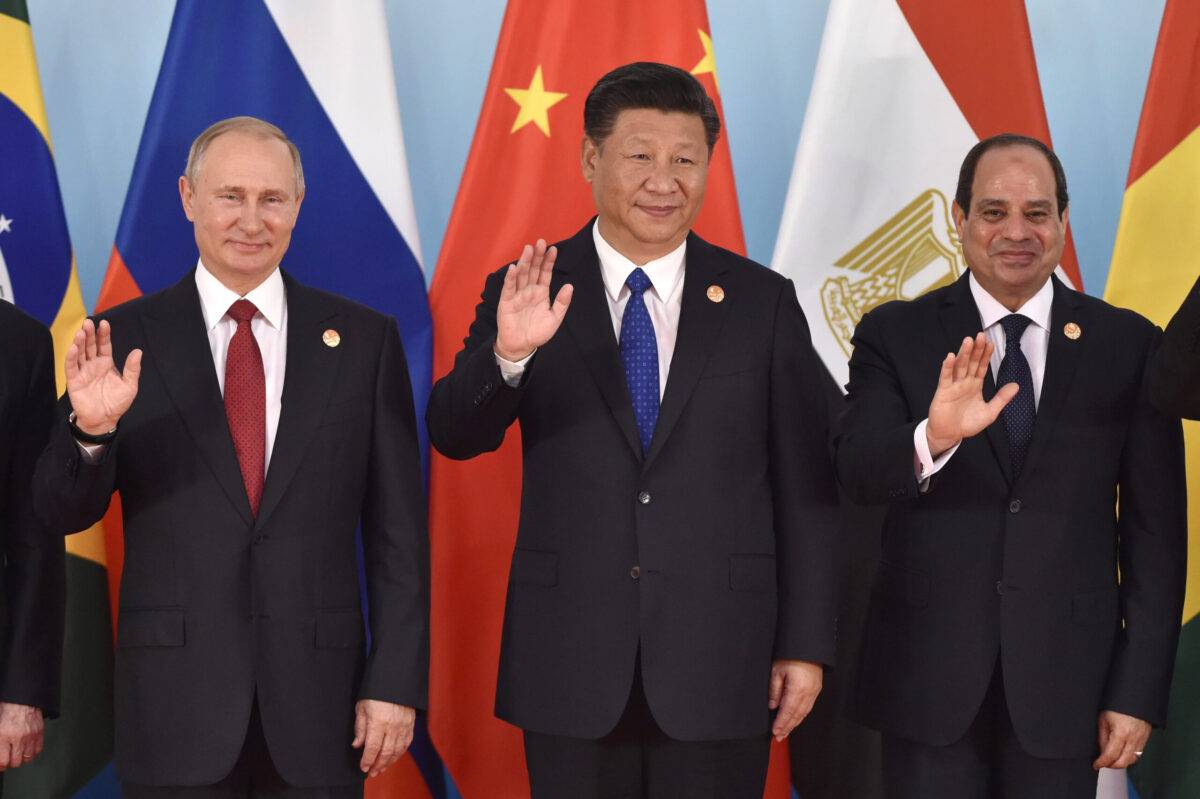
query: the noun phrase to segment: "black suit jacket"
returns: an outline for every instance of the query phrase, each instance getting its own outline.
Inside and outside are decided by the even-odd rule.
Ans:
[[[52,339],[44,326],[5,301],[0,301],[0,416],[0,543],[3,553],[0,586],[0,701],[39,707],[47,717],[58,716],[65,606],[65,565],[62,541],[49,538],[34,513],[29,491],[35,463],[47,440],[54,413],[54,360]]]
[[[1150,400],[1164,413],[1193,420],[1200,419],[1200,280],[1198,280],[1165,329],[1161,345],[1152,362],[1149,379]]]
[[[468,337],[452,371],[434,386],[427,413],[431,440],[448,457],[464,459],[498,447],[511,423],[519,420],[524,453],[520,524],[510,573],[496,706],[498,716],[528,730],[593,739],[613,729],[629,697],[639,645],[646,697],[661,728],[678,740],[716,739],[758,735],[768,730],[767,687],[772,657],[831,662],[834,646],[835,609],[833,555],[836,493],[827,446],[827,413],[817,358],[791,282],[752,262],[689,235],[677,342],[651,447],[643,458],[589,224],[560,244],[551,290],[569,281],[576,289],[563,326],[531,361],[519,388],[503,382],[493,355],[496,309],[504,270],[489,276]],[[709,285],[722,286],[725,300],[714,303],[705,296]]]
[[[888,733],[939,746],[961,738],[979,708],[999,655],[1012,722],[1024,749],[1038,757],[1090,757],[1095,755],[1097,714],[1105,708],[1160,724],[1164,723],[1183,600],[1186,524],[1181,425],[1149,407],[1142,378],[1159,332],[1142,317],[1070,290],[1055,279],[1047,360],[1032,441],[1024,469],[1013,478],[1003,417],[980,435],[967,439],[921,494],[914,474],[914,428],[927,414],[944,356],[980,330],[980,318],[966,277],[912,302],[889,303],[865,315],[855,332],[847,408],[836,444],[837,475],[857,502],[890,502],[883,532],[882,553],[867,620],[855,702],[862,720]],[[1070,321],[1083,330],[1076,340],[1063,334]],[[984,396],[996,392],[989,374]]]
[[[116,763],[122,780],[151,785],[198,785],[216,782],[229,772],[240,752],[255,695],[274,763],[287,782],[301,786],[349,783],[362,779],[351,744],[355,700],[369,697],[423,708],[427,681],[427,536],[413,405],[401,343],[394,321],[350,301],[300,285],[285,274],[289,331],[281,414],[258,516],[252,517],[226,419],[193,275],[170,288],[103,313],[111,325],[117,364],[136,346],[145,351],[138,396],[119,424],[118,436],[95,466],[84,461],[66,423],[67,400],[38,468],[34,493],[40,513],[60,533],[83,529],[102,517],[114,489],[122,495],[125,546],[116,652]],[[361,522],[371,645],[365,650],[355,534]],[[328,347],[321,338],[327,328],[340,332],[340,345]]]

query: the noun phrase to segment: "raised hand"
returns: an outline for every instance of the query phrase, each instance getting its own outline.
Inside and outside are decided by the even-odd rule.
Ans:
[[[566,314],[574,289],[569,283],[561,287],[553,303],[549,302],[550,283],[557,252],[556,248],[539,239],[534,246],[525,245],[517,262],[508,267],[497,309],[497,331],[495,353],[508,361],[519,361],[550,340],[556,332]]]
[[[102,435],[115,428],[119,419],[130,407],[137,393],[141,368],[142,350],[133,349],[126,358],[123,373],[116,370],[112,354],[111,330],[108,321],[101,321],[98,327],[88,318],[77,333],[66,355],[65,368],[68,394],[76,419],[75,423],[83,432],[93,435]]]
[[[974,436],[992,424],[1018,391],[1017,383],[1009,383],[999,389],[990,401],[984,401],[982,391],[994,346],[982,331],[974,339],[965,338],[957,354],[949,353],[943,361],[937,389],[930,405],[926,433],[931,454],[935,458],[965,438]]]

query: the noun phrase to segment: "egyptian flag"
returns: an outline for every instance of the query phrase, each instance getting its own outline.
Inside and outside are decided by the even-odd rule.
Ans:
[[[3,165],[0,169],[0,300],[12,302],[50,328],[55,344],[58,390],[64,390],[63,357],[85,313],[56,174],[48,125],[38,75],[29,18],[24,0],[0,0],[0,137]],[[33,763],[9,772],[4,782],[9,797],[72,796],[100,774],[99,783],[111,783],[111,776],[102,773],[112,754],[112,642],[108,608],[103,531],[98,526],[67,539],[68,600],[60,718],[46,725],[45,750]]]
[[[720,95],[714,53],[704,0],[661,3],[509,0],[476,131],[432,283],[430,301],[435,321],[434,374],[447,374],[466,333],[487,274],[516,259],[523,244],[541,237],[553,242],[573,234],[595,211],[590,189],[580,174],[583,104],[588,91],[603,74],[630,61],[655,61],[675,65],[697,76],[714,99]],[[430,726],[435,744],[458,788],[468,797],[519,797],[529,795],[520,730],[493,717],[501,627],[509,564],[516,534],[521,483],[520,429],[512,427],[499,450],[462,463],[431,455],[432,612]],[[705,203],[696,226],[697,233],[722,247],[745,252],[726,130],[712,155]],[[788,796],[786,759],[775,758],[768,796]]]
[[[1105,295],[1108,302],[1135,310],[1164,327],[1189,291],[1200,268],[1200,6],[1191,0],[1167,0],[1138,128]],[[1154,732],[1139,763],[1130,770],[1134,791],[1144,799],[1200,796],[1200,524],[1200,422],[1183,421],[1188,457],[1189,547],[1187,589],[1167,729]]]
[[[830,7],[772,263],[773,267],[794,280],[817,349],[839,386],[847,384],[851,337],[858,320],[872,308],[892,299],[909,299],[954,281],[966,268],[950,212],[962,159],[978,140],[1003,132],[1025,134],[1049,143],[1049,133],[1024,3],[1016,0],[979,4],[949,4],[935,0],[833,0]],[[1077,288],[1083,287],[1069,234],[1060,272]]]
[[[306,198],[282,267],[303,283],[343,295],[395,317],[405,349],[418,417],[422,418],[430,385],[431,329],[384,12],[380,1],[335,4],[289,0],[182,0],[177,4],[97,310],[170,286],[195,267],[197,255],[193,229],[181,210],[177,187],[192,139],[216,120],[239,115],[257,116],[279,126],[297,145],[304,161]],[[430,796],[414,758],[406,756],[384,776],[368,781],[368,795]],[[114,602],[123,543],[116,501],[105,520]],[[421,730],[412,752],[431,756]],[[427,763],[431,781],[441,784],[440,763]],[[424,450],[424,425],[418,425]]]

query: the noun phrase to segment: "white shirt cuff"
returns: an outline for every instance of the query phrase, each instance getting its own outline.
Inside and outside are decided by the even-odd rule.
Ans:
[[[503,358],[494,352],[494,356],[498,365],[503,379],[509,387],[517,387],[520,383],[527,365],[530,360],[536,352],[536,349],[524,358],[518,361],[510,361]]]
[[[926,430],[928,423],[928,418],[918,424],[914,431],[914,444],[916,455],[916,478],[923,494],[928,488],[928,482],[931,477],[943,468],[961,444],[961,441],[940,455],[937,459],[933,458],[929,448]]]

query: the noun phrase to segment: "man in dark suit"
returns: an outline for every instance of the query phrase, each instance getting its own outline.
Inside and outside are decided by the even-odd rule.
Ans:
[[[425,703],[427,676],[427,542],[414,413],[404,356],[395,321],[341,298],[302,286],[279,269],[305,193],[298,152],[282,132],[259,119],[237,117],[214,124],[195,141],[179,188],[185,213],[193,223],[201,262],[174,287],[115,308],[79,330],[66,358],[67,397],[35,478],[39,512],[59,531],[81,530],[102,517],[114,490],[120,490],[124,515],[125,551],[117,639],[116,688],[117,767],[127,797],[361,796],[362,772],[381,773],[411,741],[415,710]],[[355,540],[361,523],[371,639],[365,649]]]
[[[522,512],[511,569],[500,664],[496,714],[525,730],[526,757],[534,797],[761,797],[771,732],[782,740],[811,708],[834,649],[833,543],[836,494],[827,448],[827,413],[817,358],[791,282],[756,264],[704,241],[689,231],[703,200],[708,162],[720,129],[715,107],[696,79],[675,67],[640,62],[619,68],[600,79],[585,101],[582,167],[595,199],[599,218],[557,246],[526,246],[518,262],[490,276],[456,367],[434,386],[427,415],[432,442],[448,457],[469,458],[499,446],[510,425],[519,420],[524,450]]]
[[[1064,246],[1068,196],[1061,164],[1044,143],[1008,134],[980,141],[963,162],[953,213],[969,274],[915,301],[889,303],[865,315],[855,331],[847,410],[835,447],[838,477],[857,502],[890,502],[866,627],[856,697],[857,714],[883,732],[884,783],[890,797],[994,797],[1064,799],[1094,797],[1098,767],[1128,767],[1141,752],[1153,725],[1163,725],[1183,600],[1186,531],[1182,439],[1179,423],[1156,412],[1145,398],[1143,375],[1159,332],[1142,317],[1077,293],[1052,276]]]
[[[1149,375],[1149,395],[1151,400],[1163,413],[1193,420],[1200,419],[1200,279],[1192,288],[1164,332],[1161,345],[1152,362]]]
[[[44,719],[58,714],[65,606],[64,578],[65,564],[62,542],[49,537],[34,514],[29,492],[35,464],[46,442],[54,414],[53,342],[45,327],[7,302],[0,301],[0,442],[0,545],[4,557],[0,565],[0,772],[27,763],[43,750]]]

